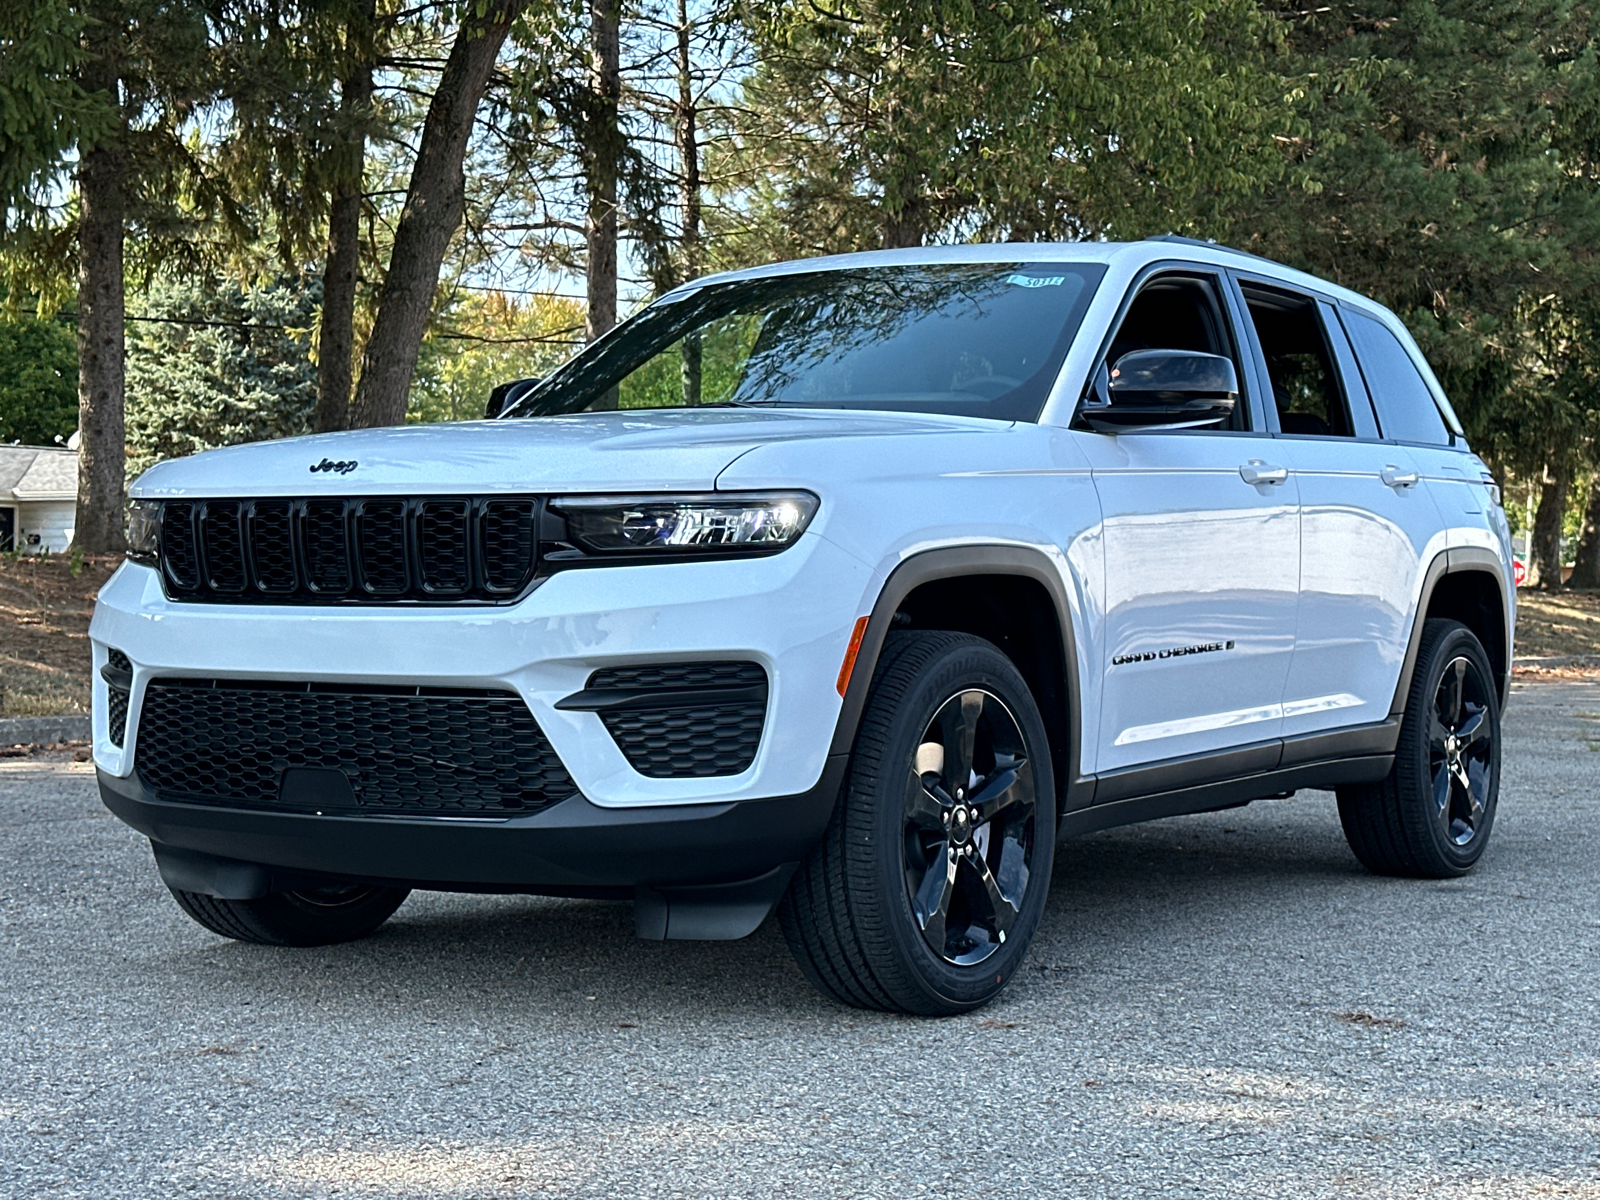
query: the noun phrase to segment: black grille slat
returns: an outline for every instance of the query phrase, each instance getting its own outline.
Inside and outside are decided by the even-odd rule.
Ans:
[[[168,502],[161,508],[160,553],[167,578],[178,588],[191,589],[200,586],[199,570],[194,531],[194,505],[186,502]]]
[[[226,687],[208,681],[154,680],[145,688],[135,763],[142,781],[164,798],[219,806],[302,811],[280,797],[284,771],[290,768],[337,768],[350,781],[356,813],[499,817],[534,813],[574,794],[577,789],[524,702],[515,693],[318,686],[229,681]]]
[[[593,690],[675,690],[699,687],[733,688],[738,687],[765,686],[768,682],[766,672],[760,664],[752,662],[689,662],[608,668],[595,672],[586,687]]]
[[[538,560],[539,499],[532,497],[325,498],[167,501],[162,509],[161,558],[167,593],[173,599],[258,604],[412,604],[511,603],[524,595],[533,584]]]
[[[405,505],[403,501],[361,501],[355,510],[355,536],[362,588],[369,595],[383,597],[399,597],[408,590],[409,575],[407,567]]]
[[[416,536],[422,589],[430,594],[450,596],[464,594],[472,582],[469,543],[470,504],[466,501],[422,501],[419,506]]]
[[[336,500],[312,500],[306,502],[301,522],[301,538],[308,579],[309,590],[319,596],[341,597],[349,591],[352,584],[345,502]]]
[[[712,777],[735,775],[749,768],[754,761],[765,723],[768,678],[762,665],[751,662],[689,662],[608,668],[593,673],[587,684],[588,693],[637,694],[626,706],[599,709],[601,719],[633,769],[651,778]],[[696,701],[692,696],[696,690],[722,693],[746,691],[748,699]],[[669,695],[673,698],[657,707],[649,704],[651,693]]]
[[[485,588],[492,594],[508,594],[520,592],[532,575],[535,563],[535,531],[536,507],[530,500],[490,500],[483,503],[479,531]]]
[[[236,501],[208,501],[201,505],[199,516],[200,542],[203,557],[205,582],[212,591],[228,594],[242,593],[247,585],[247,579],[241,523],[242,505]]]
[[[247,516],[247,538],[256,588],[266,595],[290,595],[297,589],[298,581],[293,551],[292,528],[292,504],[288,501],[258,501],[250,504]]]

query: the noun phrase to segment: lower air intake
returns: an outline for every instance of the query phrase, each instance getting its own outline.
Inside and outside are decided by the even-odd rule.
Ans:
[[[163,799],[227,807],[410,816],[508,816],[535,813],[576,793],[575,786],[522,699],[511,692],[169,679],[152,681],[146,689],[140,714],[135,762],[140,779]],[[332,780],[337,786],[301,786],[306,781]]]
[[[591,675],[586,694],[601,700],[592,706],[633,768],[651,778],[714,777],[739,774],[753,765],[766,716],[768,681],[764,668],[757,663],[732,661],[657,664],[606,669]]]

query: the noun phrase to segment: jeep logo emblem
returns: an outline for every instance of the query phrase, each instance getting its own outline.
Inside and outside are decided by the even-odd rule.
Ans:
[[[311,465],[309,469],[311,473],[323,472],[344,475],[354,471],[358,465],[358,461],[354,460],[344,461],[334,461],[324,458],[319,463]]]

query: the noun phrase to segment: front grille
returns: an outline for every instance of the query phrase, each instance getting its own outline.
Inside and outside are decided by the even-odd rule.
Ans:
[[[517,600],[531,583],[536,563],[538,501],[531,497],[481,498],[379,498],[168,501],[161,510],[160,563],[167,591],[175,599],[241,603],[503,603]]]
[[[537,812],[576,793],[575,786],[522,699],[513,692],[167,679],[148,683],[140,714],[135,764],[142,781],[164,799],[229,807],[370,814],[503,817]]]
[[[592,674],[585,693],[596,699],[586,706],[597,712],[634,770],[651,778],[714,777],[738,774],[752,765],[765,724],[768,681],[764,668],[753,662],[698,662],[610,668]]]

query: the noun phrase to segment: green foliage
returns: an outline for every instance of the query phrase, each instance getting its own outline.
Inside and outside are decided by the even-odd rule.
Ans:
[[[124,191],[127,262],[134,276],[149,277],[160,269],[203,270],[221,261],[222,231],[244,234],[244,208],[209,163],[202,114],[216,92],[217,66],[208,35],[206,8],[183,0],[31,0],[26,4],[0,5],[0,233],[0,269],[16,295],[36,296],[46,309],[58,305],[75,287],[76,202],[74,172],[89,152],[100,149],[114,153]]]
[[[1564,113],[1596,87],[1585,11],[1563,0],[1398,0],[1331,4],[1306,2],[1280,9],[1281,48],[1273,62],[1287,80],[1300,80],[1309,133],[1291,146],[1296,166],[1315,186],[1274,188],[1219,210],[1207,228],[1223,239],[1311,271],[1382,301],[1401,315],[1421,343],[1475,439],[1488,437],[1512,394],[1540,408],[1527,391],[1551,384],[1537,381],[1539,306],[1549,296],[1580,294],[1594,282],[1586,248],[1600,235],[1600,212],[1593,187],[1583,185],[1562,145],[1583,122],[1582,113]],[[1519,437],[1540,453],[1555,430],[1529,428],[1526,412]]]
[[[144,300],[145,313],[163,320],[136,322],[130,327],[127,362],[127,429],[130,477],[159,461],[215,447],[308,433],[316,395],[316,370],[309,357],[310,330],[318,297],[316,283],[292,277],[259,287],[160,278],[152,284]]]
[[[1137,6],[1083,6],[1046,0],[852,1],[834,7],[770,0],[751,6],[759,62],[730,118],[737,140],[730,161],[708,164],[708,175],[750,190],[734,220],[722,219],[723,257],[748,262],[799,254],[960,240],[1123,237],[1190,228],[1209,206],[1279,179],[1287,167],[1278,143],[1296,130],[1280,81],[1263,67],[1269,26],[1248,0],[1225,0],[1205,6],[1162,0]]]
[[[105,97],[89,95],[72,73],[84,56],[78,37],[87,23],[86,14],[67,0],[33,0],[0,6],[0,234],[49,206],[51,186],[71,150],[82,142],[93,143],[111,124],[111,111]]]
[[[406,421],[417,423],[481,418],[491,391],[499,383],[548,373],[570,355],[583,333],[583,311],[577,302],[540,296],[526,302],[499,292],[478,294],[458,292],[448,299],[421,349]]]
[[[0,320],[0,443],[21,442],[32,445],[50,445],[71,435],[78,423],[77,355],[74,331],[70,325],[55,321],[21,318]]]

